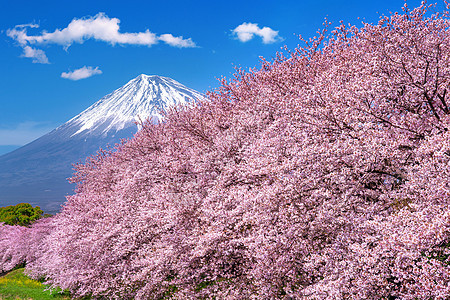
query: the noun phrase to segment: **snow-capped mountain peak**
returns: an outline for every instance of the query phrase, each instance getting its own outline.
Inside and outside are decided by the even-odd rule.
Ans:
[[[150,75],[141,74],[120,88],[107,95],[82,112],[63,125],[78,129],[71,135],[74,136],[84,133],[91,135],[103,135],[113,131],[118,131],[130,126],[134,126],[135,121],[140,120],[145,120],[149,118],[157,121],[162,119],[161,111],[165,111],[170,107],[182,105],[187,105],[199,99],[203,99],[203,95],[192,89],[186,87],[180,83],[170,78],[154,75]]]
[[[144,120],[152,117],[155,121],[162,117],[160,112],[171,106],[188,104],[198,99],[202,99],[203,95],[169,78],[157,76],[140,75],[120,88],[107,95],[67,122],[49,133],[14,151],[0,156],[0,202],[4,205],[13,205],[26,201],[33,205],[38,205],[47,212],[52,213],[58,212],[65,196],[72,193],[74,186],[65,180],[73,173],[72,164],[85,161],[86,157],[96,153],[99,148],[106,148],[119,143],[124,139],[132,138],[138,129],[135,123],[136,119]]]

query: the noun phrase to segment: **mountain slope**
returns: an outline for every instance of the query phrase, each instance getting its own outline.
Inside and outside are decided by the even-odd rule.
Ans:
[[[47,212],[57,212],[65,200],[64,196],[71,193],[74,187],[67,182],[67,178],[73,173],[72,164],[80,161],[84,161],[85,157],[95,153],[99,148],[119,143],[121,139],[132,137],[137,130],[136,121],[149,118],[156,122],[162,119],[162,112],[173,106],[186,105],[204,97],[200,93],[186,87],[174,80],[167,77],[140,75],[123,86],[98,101],[78,115],[49,133],[26,145],[14,151],[0,157],[0,206],[10,205],[22,202],[26,202],[38,205]]]

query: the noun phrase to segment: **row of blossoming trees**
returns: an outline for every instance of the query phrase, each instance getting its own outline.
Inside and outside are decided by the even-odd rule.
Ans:
[[[211,101],[198,103],[194,108],[170,112],[160,125],[145,124],[133,139],[109,152],[100,152],[78,167],[72,180],[78,184],[76,194],[69,197],[60,214],[25,231],[35,237],[16,243],[31,275],[46,277],[49,283],[69,290],[76,296],[88,295],[116,299],[204,298],[235,299],[448,299],[450,288],[450,24],[448,12],[429,14],[429,6],[423,4],[418,8],[381,18],[377,25],[365,24],[360,28],[340,25],[327,38],[325,31],[284,57],[281,53],[273,62],[263,61],[261,69],[237,72],[235,80],[223,81],[221,87],[208,95]],[[0,247],[11,249],[14,245],[1,228]],[[18,227],[5,227],[16,237],[22,236]],[[19,247],[29,244],[28,252]]]

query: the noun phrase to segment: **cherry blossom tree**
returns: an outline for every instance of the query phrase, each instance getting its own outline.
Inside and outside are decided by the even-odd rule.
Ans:
[[[21,226],[13,226],[0,223],[0,274],[8,271],[12,269],[18,265],[25,263],[26,255],[27,253],[23,242],[28,228]]]
[[[450,294],[450,99],[450,21],[448,11],[430,14],[430,5],[423,3],[420,7],[381,17],[378,24],[363,24],[361,28],[342,24],[327,34],[328,22],[318,35],[293,51],[278,54],[274,61],[262,60],[261,68],[247,71],[237,70],[234,80],[223,79],[220,88],[208,94],[210,101],[204,101],[189,109],[169,111],[164,122],[155,126],[146,122],[134,138],[110,151],[102,151],[79,166],[72,180],[78,184],[76,194],[69,197],[62,211],[52,221],[53,231],[45,237],[43,245],[28,266],[33,276],[46,276],[49,283],[71,291],[75,295],[121,299],[202,298],[235,299],[447,299]]]
[[[2,223],[0,223],[0,274],[7,272],[18,266],[22,265],[35,260],[43,251],[47,245],[43,243],[43,239],[52,232],[53,228],[52,223],[52,218],[48,217],[37,221],[36,221],[29,227],[17,225],[13,226]]]

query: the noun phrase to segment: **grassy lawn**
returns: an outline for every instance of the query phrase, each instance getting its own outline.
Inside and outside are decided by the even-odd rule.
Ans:
[[[45,290],[47,287],[38,281],[33,280],[29,278],[23,274],[24,269],[22,268],[20,269],[14,270],[8,273],[4,276],[0,277],[0,300],[20,300],[24,299],[28,300],[31,299],[35,300],[58,299],[71,299],[66,293],[60,294],[55,291],[51,292],[49,290]]]

